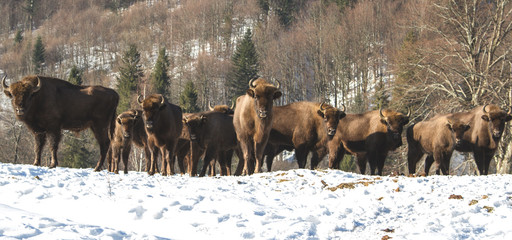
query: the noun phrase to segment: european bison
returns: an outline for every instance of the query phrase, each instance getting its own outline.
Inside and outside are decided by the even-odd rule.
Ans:
[[[150,168],[148,172],[151,176],[155,173],[155,169],[159,151],[162,156],[161,174],[163,175],[174,174],[174,161],[170,160],[174,158],[177,143],[182,131],[183,126],[182,119],[182,111],[180,107],[166,101],[164,97],[160,94],[153,94],[142,100],[142,96],[138,96],[138,103],[142,106],[146,132],[148,135],[148,143],[151,154],[151,161]]]
[[[346,151],[354,155],[358,156],[358,163],[360,171],[364,174],[366,170],[366,163],[368,159],[370,165],[371,175],[375,174],[375,169],[378,175],[382,175],[382,171],[388,152],[394,150],[402,145],[402,139],[401,135],[403,128],[409,121],[410,111],[405,115],[389,109],[380,109],[359,114],[347,114],[345,118],[342,118],[339,122],[336,135],[328,142],[329,156],[329,168],[334,168],[338,166]]]
[[[128,110],[118,115],[116,119],[115,130],[114,136],[111,143],[112,149],[112,169],[110,170],[117,174],[119,171],[119,164],[121,157],[125,166],[124,173],[128,173],[128,159],[131,149],[132,143],[144,149],[146,157],[146,171],[149,171],[151,157],[149,148],[147,142],[147,135],[142,117],[142,111],[138,110]]]
[[[416,163],[422,158],[424,154],[427,154],[427,158],[425,161],[425,173],[427,176],[433,162],[435,162],[434,167],[436,174],[440,174],[440,169],[444,175],[449,175],[449,167],[450,159],[455,148],[457,146],[461,144],[464,133],[471,128],[469,125],[462,122],[457,119],[451,119],[446,115],[438,115],[427,121],[422,121],[408,127],[407,129],[406,136],[408,144],[408,163],[409,173],[413,175],[416,171]]]
[[[48,136],[50,140],[51,160],[50,169],[58,166],[57,154],[58,146],[61,139],[61,130],[63,129],[77,132],[89,128],[91,129],[100,147],[100,157],[94,171],[100,171],[110,145],[110,139],[113,135],[116,110],[119,99],[118,95],[114,90],[100,86],[78,86],[57,78],[30,75],[8,87],[5,76],[2,81],[3,91],[11,100],[15,115],[18,120],[24,122],[35,138],[35,158],[34,165],[40,166],[42,149]]]
[[[200,176],[205,176],[207,167],[215,158],[218,161],[221,169],[221,175],[225,176],[230,174],[230,161],[227,161],[225,154],[230,152],[229,158],[232,156],[232,152],[237,146],[237,139],[233,124],[233,116],[224,113],[212,111],[192,114],[184,118],[183,121],[189,130],[191,142],[191,158],[189,162],[189,174],[194,177],[197,172],[197,165],[200,157],[204,154],[204,164]]]
[[[451,118],[457,119],[470,125],[470,130],[465,133],[461,144],[455,147],[455,150],[463,152],[473,152],[474,158],[480,173],[480,174],[487,175],[491,159],[494,155],[504,130],[505,123],[512,120],[512,108],[509,108],[508,112],[503,111],[501,108],[493,104],[486,104],[486,105],[476,107],[470,111],[454,113],[447,115]]]
[[[338,123],[341,119],[345,117],[344,108],[341,110],[324,103],[319,103],[302,101],[293,103],[283,106],[278,106],[274,107],[274,113],[269,140],[269,144],[276,146],[290,147],[294,149],[299,168],[304,168],[306,164],[308,153],[314,150],[321,159],[326,155],[326,149],[327,141],[336,134]],[[313,161],[311,165],[312,169],[317,166]],[[269,167],[269,161],[267,158],[267,167]],[[279,147],[274,148],[279,149]]]
[[[261,172],[263,153],[269,137],[272,125],[273,105],[273,101],[283,95],[279,89],[279,81],[276,87],[260,77],[257,79],[252,79],[249,83],[249,88],[245,94],[237,98],[236,106],[234,113],[234,125],[238,140],[243,154],[244,162],[243,174],[249,174],[252,172],[249,168],[250,164],[249,162],[255,160],[255,173]]]
[[[210,101],[209,103],[209,110],[211,111],[220,112],[225,114],[229,114],[233,115],[234,113],[234,101],[231,106],[223,105],[216,105],[212,107]]]

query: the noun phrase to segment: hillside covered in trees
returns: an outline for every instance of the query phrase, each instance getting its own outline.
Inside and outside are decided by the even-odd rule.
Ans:
[[[0,53],[0,75],[6,74],[9,84],[29,74],[41,74],[60,78],[84,85],[102,85],[116,89],[121,97],[119,111],[136,106],[136,96],[157,92],[163,93],[170,101],[192,111],[208,109],[208,103],[229,105],[244,87],[245,78],[255,74],[281,82],[283,96],[276,104],[281,105],[296,101],[326,101],[337,107],[345,104],[348,113],[359,113],[383,106],[404,112],[410,107],[415,122],[443,113],[467,110],[478,105],[493,103],[505,107],[511,105],[512,44],[510,32],[512,28],[512,3],[508,0],[485,1],[417,0],[123,0],[76,0],[68,1],[46,0],[4,0],[0,4]],[[8,99],[1,97],[0,162],[30,163],[32,158],[32,139],[25,127],[15,120]],[[65,134],[60,153],[61,159],[77,159],[64,163],[64,166],[91,167],[97,154],[95,142],[87,131],[81,135]],[[511,132],[508,126],[492,167],[503,173],[510,172]],[[387,172],[406,172],[405,146],[388,158]],[[467,173],[473,173],[473,162],[467,161],[463,167]],[[355,164],[346,164],[346,170],[355,170]]]

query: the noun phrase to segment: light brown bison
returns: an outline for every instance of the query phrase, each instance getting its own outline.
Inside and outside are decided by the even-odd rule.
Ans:
[[[230,175],[231,171],[230,166],[231,162],[226,159],[226,153],[232,153],[228,156],[231,157],[234,149],[237,147],[237,139],[233,124],[233,116],[224,113],[212,111],[204,112],[192,114],[184,118],[183,121],[189,131],[191,143],[191,158],[189,162],[189,174],[194,177],[197,172],[197,167],[199,159],[204,153],[204,164],[201,172],[199,176],[205,176],[208,165],[215,159],[219,162],[222,176]]]
[[[142,96],[138,96],[138,101],[143,110],[143,116],[145,124],[145,128],[148,135],[148,143],[151,154],[151,161],[150,168],[148,172],[152,176],[155,172],[155,167],[157,163],[158,153],[160,153],[163,159],[162,161],[161,174],[163,175],[174,174],[174,162],[170,159],[174,159],[176,146],[179,138],[182,132],[183,125],[182,120],[182,111],[180,107],[166,101],[164,97],[160,94],[153,94],[142,100]]]
[[[249,81],[249,87],[246,94],[237,98],[233,121],[238,140],[243,154],[244,162],[243,174],[250,174],[251,172],[249,168],[250,162],[255,160],[255,173],[261,172],[263,153],[269,137],[272,125],[273,105],[273,101],[283,95],[279,89],[279,81],[276,87],[261,78]]]
[[[314,151],[320,159],[326,155],[327,151],[326,146],[328,141],[336,134],[338,123],[346,114],[344,113],[345,107],[341,110],[324,103],[308,102],[302,101],[293,103],[283,106],[278,106],[274,107],[274,115],[269,139],[269,143],[275,146],[290,147],[294,149],[299,168],[305,168],[307,157],[309,153]],[[316,166],[318,161],[311,163],[312,170]],[[269,167],[268,160],[267,161],[267,167]]]
[[[339,122],[336,134],[328,143],[329,155],[329,168],[334,168],[338,166],[346,151],[351,154],[358,156],[358,163],[360,172],[364,174],[366,170],[366,163],[369,162],[371,175],[375,174],[382,175],[382,171],[388,152],[394,150],[402,145],[402,139],[401,135],[403,128],[409,121],[410,111],[405,115],[389,109],[381,109],[358,114],[347,114]]]
[[[51,160],[50,168],[58,166],[57,154],[58,146],[61,139],[61,129],[79,132],[90,127],[100,147],[100,157],[94,171],[100,171],[110,145],[110,140],[114,131],[114,123],[119,96],[114,90],[100,86],[77,86],[66,81],[54,78],[31,75],[25,77],[20,81],[8,86],[5,81],[5,76],[2,81],[3,91],[11,100],[16,118],[24,123],[33,134],[35,138],[35,158],[34,165],[40,166],[42,149],[48,136],[50,140]]]
[[[451,118],[457,119],[470,125],[470,131],[465,132],[462,143],[454,148],[455,150],[463,152],[473,152],[474,158],[481,175],[487,175],[491,160],[495,153],[504,130],[505,123],[512,120],[512,108],[509,108],[508,112],[506,112],[496,105],[490,104],[476,107],[470,111],[454,113],[447,115]]]
[[[438,115],[429,120],[420,122],[410,126],[407,129],[406,136],[408,144],[408,166],[410,175],[416,173],[416,163],[427,153],[427,158],[425,161],[425,173],[427,176],[433,162],[434,164],[434,169],[438,175],[441,169],[444,175],[449,175],[449,167],[450,159],[455,148],[457,146],[461,144],[464,133],[471,128],[469,125],[462,122],[457,119],[451,119],[446,115]]]
[[[119,114],[116,119],[115,130],[114,136],[111,143],[112,155],[111,171],[117,174],[119,171],[119,163],[121,158],[124,165],[124,173],[128,173],[128,159],[131,149],[132,143],[144,149],[146,157],[146,171],[149,171],[151,157],[149,148],[147,142],[147,135],[142,117],[142,111],[132,109]]]

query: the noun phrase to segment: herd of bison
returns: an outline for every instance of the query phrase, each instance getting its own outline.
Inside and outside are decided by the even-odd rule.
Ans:
[[[6,75],[2,81],[3,92],[10,98],[16,118],[24,123],[35,137],[35,156],[34,165],[40,166],[42,149],[48,138],[51,154],[50,168],[58,166],[57,151],[63,130],[80,131],[90,127],[100,147],[100,158],[94,171],[101,170],[105,159],[108,159],[108,170],[118,174],[120,159],[124,164],[125,174],[132,144],[145,149],[147,174],[173,175],[176,161],[181,173],[197,176],[199,159],[203,157],[203,165],[199,176],[206,176],[208,167],[213,171],[215,163],[219,163],[221,175],[232,175],[231,160],[236,153],[240,160],[234,175],[244,175],[261,172],[264,158],[270,172],[274,156],[285,150],[294,150],[299,168],[305,168],[308,154],[312,155],[310,165],[313,170],[323,158],[328,155],[329,168],[338,168],[345,153],[355,155],[360,173],[365,173],[367,162],[370,167],[370,173],[381,175],[387,154],[402,145],[402,128],[409,123],[410,111],[406,114],[389,109],[381,109],[360,114],[346,114],[344,105],[341,110],[328,104],[304,101],[296,102],[283,106],[273,106],[273,101],[282,95],[279,82],[272,84],[261,78],[251,79],[246,94],[239,97],[231,107],[226,105],[211,106],[209,111],[194,113],[183,113],[180,107],[169,102],[161,94],[153,94],[145,97],[139,96],[137,100],[141,109],[131,109],[116,116],[119,95],[112,89],[100,86],[80,86],[55,78],[31,75],[7,86]],[[449,174],[449,164],[453,151],[472,152],[480,174],[488,174],[489,165],[504,131],[505,123],[512,119],[512,108],[505,111],[493,104],[485,104],[468,111],[436,115],[431,119],[412,124],[406,129],[409,174],[415,174],[417,162],[426,154],[425,173],[433,166],[437,174]],[[162,157],[160,170],[156,162]]]

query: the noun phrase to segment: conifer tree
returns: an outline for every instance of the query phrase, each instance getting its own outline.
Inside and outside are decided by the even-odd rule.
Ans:
[[[23,41],[22,30],[17,30],[14,40],[15,41],[15,45],[18,45]]]
[[[95,141],[93,137],[87,135],[90,135],[90,131],[85,134],[81,134],[83,137],[69,133],[65,133],[66,137],[63,143],[63,148],[61,156],[59,159],[59,166],[65,167],[76,168],[90,168],[94,166],[95,162],[94,158],[91,157],[95,154],[86,146],[89,146],[93,143],[90,141]]]
[[[168,89],[170,77],[167,73],[168,72],[169,62],[165,47],[160,49],[159,53],[153,72],[151,76],[151,82],[150,82],[152,90],[156,93],[161,94],[169,99],[170,95]]]
[[[45,62],[45,58],[44,56],[45,52],[45,48],[43,44],[41,36],[38,36],[34,45],[33,56],[32,61],[34,65],[35,72],[38,73],[42,73],[43,67],[43,63]]]
[[[135,97],[138,83],[143,76],[142,66],[139,64],[140,60],[140,54],[138,51],[136,45],[130,44],[127,51],[123,55],[122,60],[121,58],[122,64],[121,62],[119,77],[117,77],[118,84],[117,85],[117,91],[120,97],[118,106],[117,110],[119,114],[131,108],[131,102]]]
[[[186,84],[184,89],[180,96],[179,104],[182,109],[183,112],[188,113],[198,112],[201,110],[200,109],[197,105],[197,101],[198,97],[197,94],[197,90],[196,90],[193,82],[189,80]]]
[[[82,75],[82,71],[75,65],[74,64],[72,68],[70,71],[68,79],[69,82],[74,84],[77,85],[81,85],[83,84]]]
[[[232,62],[233,68],[229,75],[227,80],[227,84],[231,94],[230,98],[233,99],[241,95],[244,95],[248,87],[249,81],[256,76],[259,70],[258,58],[254,44],[252,40],[252,34],[250,29],[248,29],[245,34],[243,39],[237,46],[235,52],[232,57]]]

